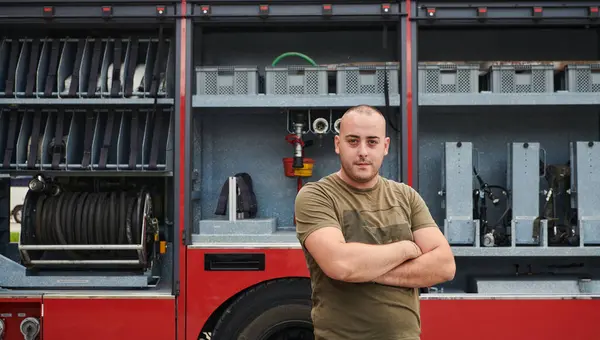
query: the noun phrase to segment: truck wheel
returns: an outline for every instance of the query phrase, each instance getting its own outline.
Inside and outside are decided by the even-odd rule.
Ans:
[[[233,302],[226,310],[218,321],[212,334],[211,340],[310,340],[314,339],[311,312],[312,307],[310,281],[303,279],[286,279],[284,280],[277,280],[259,285],[247,291]]]

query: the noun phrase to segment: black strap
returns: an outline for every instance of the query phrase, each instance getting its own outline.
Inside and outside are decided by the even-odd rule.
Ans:
[[[5,92],[7,97],[12,97],[14,94],[17,63],[18,61],[20,49],[19,48],[19,42],[16,38],[12,42],[10,58],[9,63],[8,73],[5,85]]]
[[[112,132],[114,124],[114,118],[115,114],[112,109],[108,112],[107,125],[106,123],[105,133],[103,141],[103,145],[100,152],[99,163],[99,168],[104,169],[106,168],[107,161],[108,151],[111,145],[112,139]]]
[[[240,194],[238,200],[238,212],[242,207],[241,211],[243,214],[244,218],[249,218],[250,216],[251,197],[250,196],[249,188],[245,180],[240,176],[236,176],[236,183],[240,190]]]
[[[245,218],[252,218],[256,216],[257,208],[256,197],[253,191],[251,176],[246,173],[239,173],[235,175],[236,179],[236,184],[239,189],[240,193],[237,197],[237,202],[238,212],[242,212]],[[222,187],[215,212],[216,215],[225,215],[226,213],[228,202],[229,182],[227,179]]]
[[[229,185],[229,181],[230,180],[226,179],[223,185],[218,199],[217,206],[215,210],[215,214],[218,215],[225,215],[226,213],[228,198]]]
[[[39,149],[39,142],[41,126],[41,112],[38,108],[34,113],[32,132],[30,140],[30,146],[29,150],[30,150],[27,161],[27,168],[33,168],[38,161]]]
[[[49,70],[47,75],[46,80],[44,95],[47,96],[51,96],[56,82],[56,78],[59,58],[60,46],[60,40],[56,39],[52,41],[49,66]]]
[[[132,115],[131,119],[130,140],[129,166],[130,169],[135,169],[136,161],[137,161],[138,143],[139,118],[139,114],[137,110],[133,110],[131,115]]]
[[[114,43],[113,69],[112,80],[111,91],[110,95],[113,97],[118,96],[120,89],[121,85],[120,80],[120,72],[122,65],[121,55],[122,53],[122,42],[120,39],[116,39]]]
[[[32,42],[30,54],[29,71],[27,77],[25,95],[29,97],[33,96],[33,92],[36,86],[36,78],[38,61],[40,42],[38,39],[34,39]]]
[[[154,117],[154,123],[153,134],[151,144],[149,164],[149,169],[157,169],[159,147],[163,129],[162,122],[162,114],[163,116],[162,110],[156,110]]]
[[[12,110],[10,114],[9,129],[8,127],[7,145],[5,151],[3,163],[4,169],[9,167],[15,145],[15,141],[17,134],[18,113],[16,110]]]
[[[85,48],[86,43],[84,39],[78,40],[76,55],[74,63],[73,71],[71,77],[71,82],[69,90],[69,96],[75,96],[79,87],[79,74],[82,62],[83,57],[83,53]]]
[[[60,109],[58,113],[56,121],[54,141],[51,148],[52,154],[52,169],[58,169],[65,147],[63,141],[63,134],[64,114],[65,116],[64,110]]]
[[[139,46],[139,42],[137,38],[133,38],[131,41],[131,47],[129,59],[129,63],[127,67],[127,71],[125,79],[125,97],[131,97],[133,90],[133,85],[135,70],[137,63],[138,52]]]
[[[94,48],[93,52],[91,65],[88,82],[88,96],[94,96],[96,92],[97,86],[97,82],[99,75],[99,71],[98,71],[102,55],[102,42],[100,38],[96,38],[94,44]]]
[[[150,89],[150,95],[156,98],[157,97],[161,76],[162,60],[164,45],[163,27],[161,24],[159,28],[158,43],[157,58],[155,64],[154,64],[152,81]]]
[[[91,152],[93,139],[94,125],[95,122],[94,117],[94,112],[90,110],[86,114],[85,134],[84,139],[84,150],[82,162],[82,166],[84,169],[88,167],[90,163],[91,159]]]

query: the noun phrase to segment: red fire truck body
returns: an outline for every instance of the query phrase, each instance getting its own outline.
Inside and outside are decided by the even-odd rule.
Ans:
[[[380,174],[412,186],[421,194],[452,247],[458,269],[454,280],[420,290],[422,339],[499,339],[590,340],[600,338],[595,322],[600,314],[600,140],[600,103],[598,2],[510,2],[289,0],[131,1],[24,1],[0,3],[0,340],[43,339],[275,340],[312,338],[310,283],[305,257],[295,235],[293,205],[297,189],[340,168],[332,143],[342,112],[357,104],[376,105],[387,118],[391,147]],[[14,178],[26,178],[29,184],[17,235],[10,230],[10,186]]]

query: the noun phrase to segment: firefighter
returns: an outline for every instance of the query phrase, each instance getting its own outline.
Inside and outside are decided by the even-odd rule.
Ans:
[[[410,186],[382,177],[379,172],[382,163],[389,150],[390,138],[386,136],[386,119],[376,108],[362,105],[349,109],[342,117],[339,135],[335,135],[335,152],[339,155],[341,167],[338,172],[327,175],[317,182],[308,183],[298,193],[295,203],[297,235],[305,254],[312,284],[312,316],[315,340],[362,339],[420,339],[420,330],[419,288],[432,286],[453,279],[455,272],[455,262],[450,246],[438,227],[421,196]]]

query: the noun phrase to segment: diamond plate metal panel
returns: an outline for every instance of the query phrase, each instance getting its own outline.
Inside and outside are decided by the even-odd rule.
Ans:
[[[575,207],[577,208],[581,240],[583,245],[596,245],[600,244],[600,142],[589,142],[579,141],[571,144],[572,154],[572,185],[572,190]]]
[[[507,172],[508,174],[508,188],[512,196],[512,209],[514,229],[515,232],[514,237],[516,245],[528,245],[539,244],[539,232],[534,233],[534,221],[538,216],[540,212],[540,156],[541,150],[540,143],[534,142],[509,143],[508,148],[509,155]]]
[[[444,232],[450,244],[457,245],[472,245],[475,241],[475,226],[472,219],[473,213],[473,202],[472,198],[473,182],[473,145],[469,142],[446,142],[444,148],[444,169],[442,173],[442,178],[443,188],[442,193],[444,197],[446,215],[444,222],[445,228]]]

